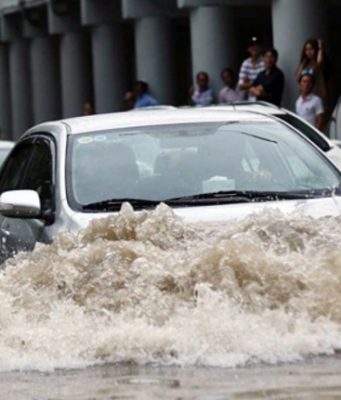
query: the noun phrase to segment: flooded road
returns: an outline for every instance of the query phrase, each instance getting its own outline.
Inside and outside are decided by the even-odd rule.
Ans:
[[[317,400],[341,400],[341,357],[331,358],[314,359],[304,363],[272,367],[257,367],[230,369],[192,368],[171,368],[127,366],[105,366],[73,371],[59,371],[52,373],[5,373],[0,375],[0,388],[1,398],[9,400],[140,400],[233,400],[254,400],[258,399],[277,400],[302,399]]]
[[[206,400],[263,398],[268,399],[341,399],[341,292],[341,218],[314,219],[304,216],[284,215],[276,211],[254,215],[236,223],[228,222],[211,225],[187,225],[164,205],[151,212],[134,213],[128,205],[117,215],[96,221],[78,235],[65,233],[58,236],[52,245],[39,245],[33,253],[18,255],[15,259],[7,261],[0,273],[0,399],[62,400],[123,399],[189,399]]]

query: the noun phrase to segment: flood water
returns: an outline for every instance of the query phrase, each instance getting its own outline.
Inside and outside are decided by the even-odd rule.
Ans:
[[[341,358],[311,359],[309,362],[274,367],[264,366],[225,369],[219,368],[193,368],[118,366],[109,365],[90,368],[84,370],[58,371],[51,373],[5,373],[0,375],[0,389],[1,397],[10,400],[111,400],[127,399],[156,400],[160,399],[171,400],[214,400],[281,399],[337,400],[341,398]]]
[[[275,211],[254,215],[238,223],[228,222],[212,225],[187,225],[163,204],[154,211],[137,214],[127,205],[118,215],[95,221],[85,230],[76,235],[65,233],[58,236],[51,246],[39,245],[33,253],[20,255],[6,262],[0,274],[0,399],[59,399],[63,400],[118,399],[186,399],[209,400],[232,399],[341,399],[341,217],[314,219],[304,216],[288,216]]]

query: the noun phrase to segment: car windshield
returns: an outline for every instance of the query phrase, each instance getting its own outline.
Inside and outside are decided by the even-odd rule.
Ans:
[[[107,210],[109,205],[116,207],[126,199],[135,200],[136,208],[142,208],[154,202],[177,200],[183,200],[177,204],[200,204],[195,199],[214,198],[216,203],[225,201],[233,195],[236,201],[243,200],[242,193],[273,194],[294,194],[298,196],[329,196],[340,187],[340,174],[315,148],[285,125],[276,121],[242,122],[197,123],[150,126],[73,135],[69,136],[67,167],[67,190],[69,202],[72,208],[80,210]]]

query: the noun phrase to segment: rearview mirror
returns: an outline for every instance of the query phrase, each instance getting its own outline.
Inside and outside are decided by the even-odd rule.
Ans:
[[[41,215],[41,207],[40,200],[39,196],[37,192],[33,190],[15,190],[2,193],[0,197],[0,212],[3,216],[15,218],[39,218]]]

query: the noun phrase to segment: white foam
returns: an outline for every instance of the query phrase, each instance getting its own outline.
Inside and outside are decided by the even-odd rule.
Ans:
[[[341,349],[341,220],[336,218],[314,220],[307,217],[288,216],[275,212],[250,217],[242,222],[208,227],[186,225],[163,204],[154,211],[135,214],[128,205],[117,215],[96,221],[78,235],[66,233],[58,236],[52,246],[39,245],[33,253],[21,254],[7,261],[0,275],[0,370],[72,368],[110,362],[154,363],[168,365],[198,365],[228,367],[263,362],[274,364],[302,359],[308,355],[331,354]]]

